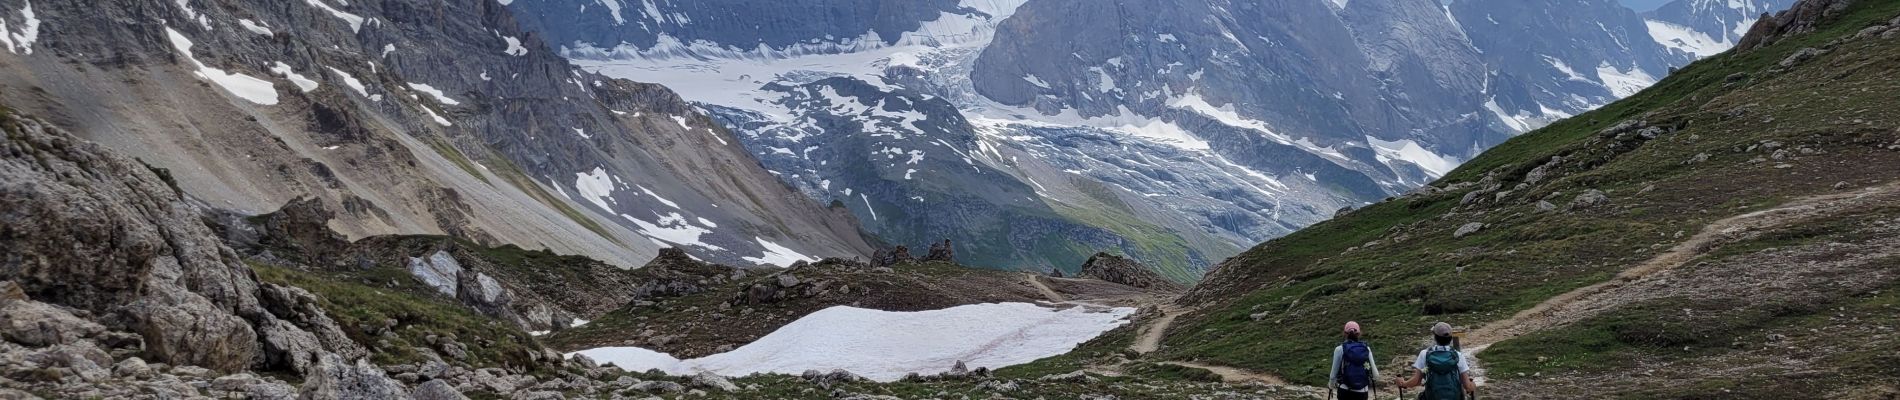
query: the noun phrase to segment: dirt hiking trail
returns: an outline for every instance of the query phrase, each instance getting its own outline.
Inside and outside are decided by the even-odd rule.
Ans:
[[[1687,240],[1652,258],[1623,271],[1610,280],[1570,291],[1550,298],[1507,319],[1486,323],[1469,332],[1461,341],[1468,354],[1477,354],[1493,344],[1530,333],[1575,322],[1604,310],[1621,305],[1626,300],[1604,295],[1622,286],[1683,265],[1751,231],[1766,231],[1881,204],[1892,204],[1900,199],[1900,184],[1889,184],[1863,189],[1801,198],[1773,208],[1738,215],[1715,221]]]

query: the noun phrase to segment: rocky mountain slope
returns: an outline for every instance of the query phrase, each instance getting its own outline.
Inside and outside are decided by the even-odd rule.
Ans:
[[[11,110],[0,110],[0,131],[7,133],[0,159],[0,260],[8,260],[0,270],[0,397],[22,399],[119,397],[304,399],[629,398],[722,396],[737,398],[829,398],[899,393],[906,398],[944,393],[1058,396],[1186,393],[1293,396],[1298,390],[1238,390],[1206,381],[1128,377],[1116,382],[1148,382],[1134,387],[1107,387],[1094,376],[1023,371],[962,370],[895,383],[870,383],[845,372],[729,378],[631,373],[580,357],[569,360],[542,345],[534,329],[578,324],[607,312],[599,306],[618,301],[663,323],[705,327],[777,321],[780,314],[847,302],[870,307],[934,308],[956,303],[1027,300],[1041,295],[1025,274],[979,270],[945,263],[949,249],[934,251],[920,264],[894,258],[894,267],[875,267],[834,259],[747,279],[749,270],[698,262],[676,248],[639,270],[625,270],[586,258],[478,244],[442,236],[379,236],[348,242],[325,226],[331,216],[316,199],[302,199],[275,213],[247,216],[189,200],[164,171]],[[761,308],[760,313],[731,317],[676,306],[694,299]],[[1129,294],[1141,290],[1098,281],[1079,280],[1064,287],[1077,296],[1116,285]],[[677,343],[709,343],[704,337],[687,335]],[[701,332],[666,326],[667,332]],[[616,324],[610,315],[596,324]]]
[[[860,256],[872,252],[852,218],[798,195],[768,173],[722,129],[664,87],[607,78],[575,70],[532,33],[519,29],[506,8],[492,1],[252,2],[248,1],[84,2],[5,2],[9,50],[0,57],[0,90],[6,102],[110,147],[169,170],[185,191],[218,206],[262,213],[299,196],[309,196],[338,211],[337,228],[352,238],[391,233],[440,233],[489,243],[588,255],[624,266],[639,265],[665,247],[683,246],[698,257],[741,265],[778,264],[824,256]]]
[[[1628,95],[1698,56],[1655,41],[1643,16],[1608,1],[1563,1],[1499,4],[1418,0],[1375,2],[1286,1],[1268,4],[1219,1],[1170,2],[976,1],[887,4],[779,2],[746,7],[739,2],[649,2],[536,0],[513,2],[508,6],[581,66],[604,74],[663,82],[714,115],[775,175],[813,199],[849,209],[870,231],[897,243],[953,238],[967,249],[965,262],[995,268],[1033,270],[1074,267],[1098,249],[1113,248],[1177,280],[1191,279],[1213,261],[1354,207],[1409,191],[1515,134]],[[1691,25],[1773,7],[1695,7],[1650,18]],[[1508,41],[1528,34],[1546,42]]]
[[[1534,398],[1558,392],[1587,397],[1693,397],[1714,394],[1743,397],[1880,396],[1897,388],[1890,362],[1873,349],[1895,345],[1893,310],[1899,275],[1887,238],[1899,216],[1893,165],[1900,164],[1900,123],[1884,113],[1900,80],[1890,61],[1900,49],[1900,5],[1891,2],[1811,0],[1753,28],[1742,49],[1691,64],[1654,86],[1626,99],[1505,142],[1420,191],[1354,211],[1225,260],[1177,304],[1186,313],[1167,327],[1156,358],[1270,373],[1295,382],[1318,382],[1326,375],[1321,360],[1334,343],[1315,332],[1333,332],[1343,320],[1357,320],[1371,332],[1374,347],[1395,371],[1433,321],[1446,321],[1469,329],[1464,344],[1484,368],[1487,397]]]

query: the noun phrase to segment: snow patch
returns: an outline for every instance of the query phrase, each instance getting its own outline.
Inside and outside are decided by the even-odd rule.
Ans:
[[[649,222],[624,214],[619,215],[639,227],[638,232],[651,240],[668,243],[679,246],[693,246],[711,250],[720,251],[725,250],[720,247],[705,243],[700,238],[712,232],[708,229],[693,225],[684,217],[678,213],[656,214],[659,218],[654,222]]]
[[[426,84],[410,82],[406,85],[414,90],[427,94],[434,98],[438,102],[445,105],[458,105],[461,103],[447,96],[440,90]]]
[[[743,257],[741,259],[763,265],[788,266],[798,261],[817,261],[817,258],[805,255],[766,239],[755,237],[755,239],[763,248],[764,253],[759,257]]]
[[[1657,82],[1656,78],[1639,68],[1633,68],[1628,71],[1623,71],[1611,65],[1606,61],[1598,66],[1597,73],[1602,84],[1618,97],[1627,97],[1635,94]]]
[[[1457,159],[1432,152],[1419,145],[1414,141],[1409,139],[1404,139],[1396,141],[1383,141],[1371,136],[1366,136],[1367,141],[1379,156],[1389,159],[1394,159],[1409,162],[1423,169],[1434,177],[1442,176],[1452,170],[1460,163]]]
[[[1031,74],[1023,76],[1024,80],[1033,85],[1039,87],[1043,89],[1051,89],[1051,86],[1036,75]]]
[[[280,61],[275,63],[270,71],[283,76],[289,80],[303,92],[307,93],[316,89],[319,87],[319,83],[295,72],[289,65]]]
[[[0,44],[4,44],[9,51],[16,54],[32,54],[32,46],[37,40],[40,30],[41,20],[37,19],[30,1],[23,1],[24,5],[20,12],[23,24],[19,32],[15,33],[6,23],[4,19],[0,19]]]
[[[646,195],[653,197],[663,204],[671,208],[680,209],[680,207],[677,203],[662,197],[644,186],[639,185],[635,185],[640,191]]]
[[[360,32],[360,29],[363,24],[365,19],[360,16],[333,8],[324,2],[324,0],[305,0],[306,4],[316,7],[345,22],[351,26],[353,32]]]
[[[453,126],[453,124],[447,119],[439,115],[431,108],[424,106],[419,106],[423,111],[427,115],[437,124],[446,127]]]
[[[344,80],[345,85],[365,97],[370,97],[364,84],[359,80],[353,76],[339,69],[332,67],[325,67],[327,68]]]
[[[1134,308],[1095,310],[1081,306],[1064,309],[1049,308],[1027,303],[996,303],[959,306],[940,310],[913,312],[895,312],[836,306],[807,315],[750,344],[728,352],[682,361],[662,353],[634,347],[610,347],[585,350],[567,355],[582,355],[632,371],[659,369],[670,374],[683,375],[704,371],[727,376],[742,376],[757,373],[797,374],[807,370],[843,369],[872,380],[890,382],[911,373],[932,374],[944,372],[961,360],[971,368],[1000,368],[1066,353],[1081,343],[1126,323]]]
[[[1699,58],[1712,56],[1732,48],[1735,44],[1728,41],[1726,37],[1717,39],[1707,34],[1688,27],[1655,20],[1645,20],[1649,35],[1658,43],[1666,47],[1677,49],[1694,55]]]
[[[511,36],[504,36],[503,39],[506,43],[507,47],[502,53],[513,56],[525,56],[529,51],[523,46],[518,38]],[[607,2],[612,0],[603,0]]]
[[[220,69],[210,67],[196,59],[190,50],[193,44],[189,39],[171,27],[165,27],[173,47],[198,69],[194,73],[197,77],[210,81],[236,96],[260,105],[273,105],[278,102],[277,93],[270,81],[238,73],[228,73]]]
[[[609,174],[602,167],[597,167],[591,171],[582,173],[576,173],[577,178],[574,186],[582,197],[602,210],[609,211],[613,210],[609,203],[618,203],[611,195],[617,189]]]
[[[274,34],[268,27],[268,26],[249,19],[239,19],[240,26],[249,31],[258,34],[268,36],[273,36]]]

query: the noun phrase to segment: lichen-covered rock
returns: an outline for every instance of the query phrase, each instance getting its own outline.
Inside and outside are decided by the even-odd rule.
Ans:
[[[468,398],[462,394],[446,381],[440,380],[432,380],[418,385],[410,395],[416,400],[467,400]]]
[[[737,392],[741,388],[724,377],[708,372],[702,372],[693,376],[691,382],[696,387],[710,389],[722,392]]]
[[[104,327],[96,323],[78,317],[67,311],[52,305],[30,300],[0,300],[0,339],[35,347],[72,343],[82,338],[97,335],[104,331]]]
[[[1605,192],[1594,189],[1590,189],[1574,198],[1570,206],[1575,209],[1590,208],[1608,202],[1609,200]]]
[[[408,260],[407,267],[410,274],[421,280],[423,284],[432,288],[446,296],[455,296],[459,290],[458,279],[463,271],[462,267],[453,256],[442,250],[438,250],[426,258],[420,257],[413,257]]]
[[[1454,233],[1453,238],[1461,238],[1477,232],[1485,228],[1487,224],[1480,222],[1472,222],[1460,226]]]
[[[398,382],[386,376],[383,370],[362,360],[353,363],[336,354],[324,354],[310,373],[305,376],[306,380],[300,391],[300,398],[308,400],[321,399],[349,400],[410,399],[409,391]]]

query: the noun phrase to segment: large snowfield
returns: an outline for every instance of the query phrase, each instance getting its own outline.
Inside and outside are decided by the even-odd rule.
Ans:
[[[1020,364],[1069,352],[1076,346],[1124,323],[1136,309],[1087,307],[1052,308],[1028,303],[991,303],[917,312],[896,312],[837,306],[812,313],[754,342],[731,351],[690,360],[680,360],[669,355],[637,347],[604,347],[569,353],[569,358],[578,354],[631,371],[656,369],[679,376],[704,371],[726,376],[743,376],[759,373],[798,374],[808,370],[843,369],[872,380],[893,382],[912,372],[928,375],[947,371],[960,360],[970,368],[997,368]]]

